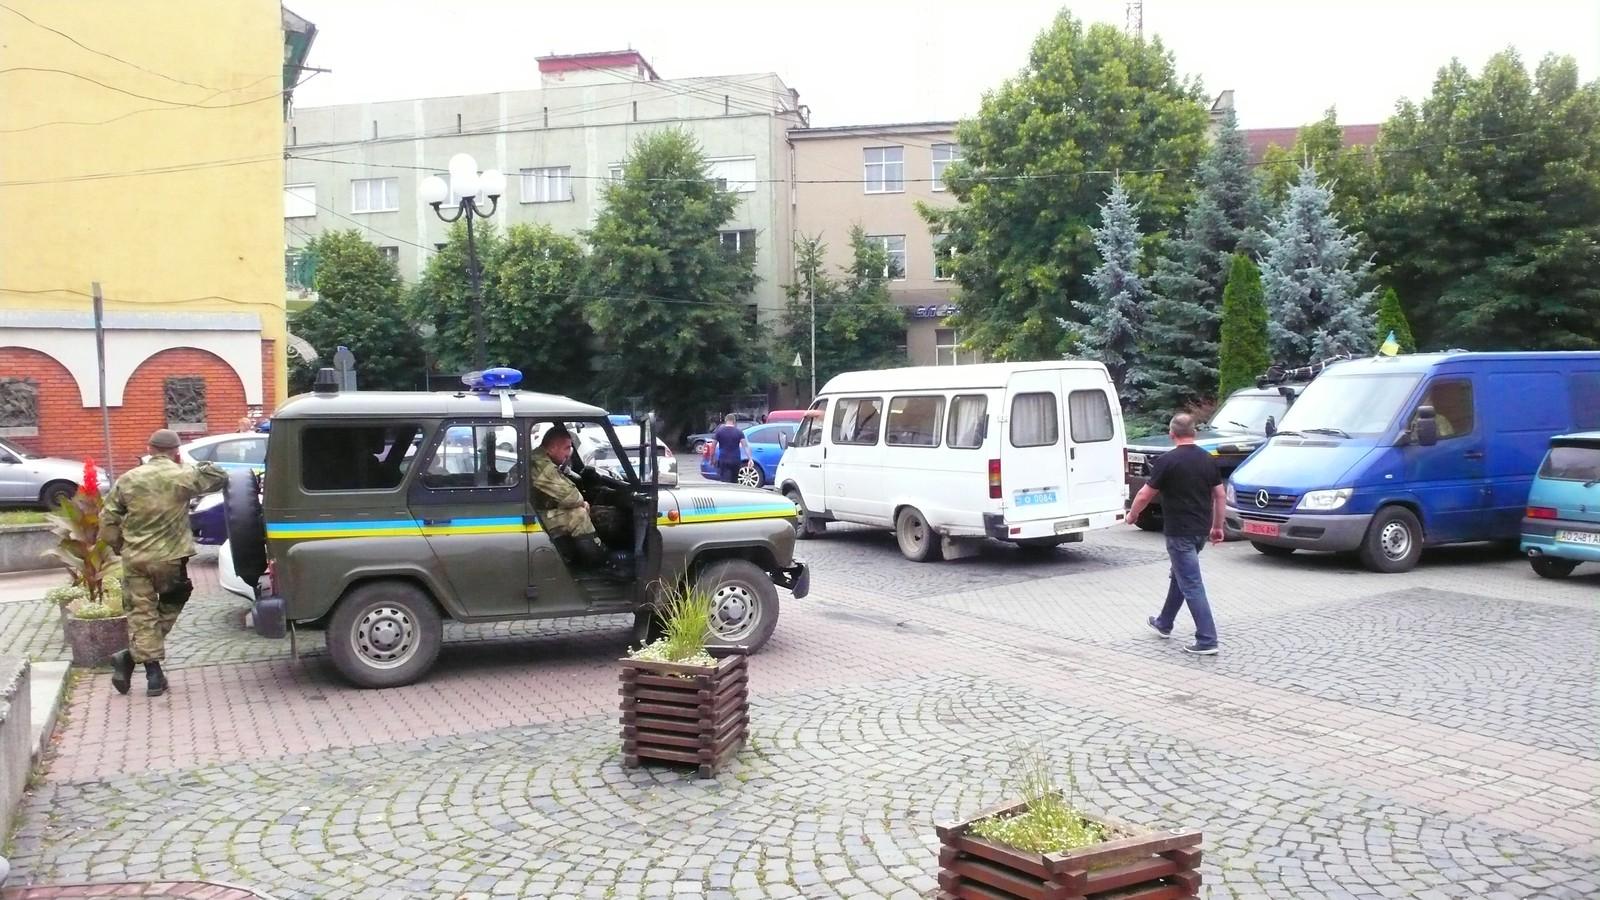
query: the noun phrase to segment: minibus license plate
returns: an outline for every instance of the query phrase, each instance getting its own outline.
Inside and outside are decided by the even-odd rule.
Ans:
[[[1243,533],[1247,534],[1274,537],[1279,536],[1280,526],[1276,523],[1245,520],[1243,524]]]
[[[1600,533],[1563,530],[1558,530],[1555,535],[1557,542],[1577,543],[1600,546]]]
[[[1087,528],[1090,524],[1088,519],[1074,519],[1072,520],[1059,520],[1054,523],[1054,533],[1061,534],[1077,529]]]

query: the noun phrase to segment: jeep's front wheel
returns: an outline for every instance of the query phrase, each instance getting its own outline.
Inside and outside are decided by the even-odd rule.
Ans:
[[[717,562],[705,568],[696,579],[696,586],[712,598],[711,635],[706,645],[711,651],[754,653],[766,643],[775,629],[779,613],[779,600],[776,588],[765,571],[749,561],[736,559]]]
[[[329,621],[326,640],[329,654],[339,672],[356,686],[367,688],[383,688],[401,686],[415,682],[428,672],[436,660],[442,644],[442,620],[430,597],[417,586],[403,582],[387,581],[366,584],[353,590],[340,601]]]

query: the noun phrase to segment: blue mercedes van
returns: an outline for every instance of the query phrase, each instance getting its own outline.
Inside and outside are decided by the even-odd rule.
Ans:
[[[1284,417],[1275,435],[1236,469],[1228,485],[1227,532],[1245,538],[1266,555],[1287,555],[1297,550],[1356,551],[1367,568],[1382,572],[1407,571],[1416,565],[1424,546],[1476,541],[1518,541],[1531,483],[1553,435],[1600,428],[1600,352],[1480,353],[1453,351],[1351,360],[1332,365],[1308,385]]]

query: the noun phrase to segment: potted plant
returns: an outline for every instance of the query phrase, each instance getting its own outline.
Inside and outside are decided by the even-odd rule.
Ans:
[[[748,674],[746,656],[737,653],[716,660],[706,652],[705,643],[710,633],[713,598],[701,588],[684,585],[668,589],[660,600],[663,637],[645,645],[621,660],[621,716],[623,765],[632,769],[649,760],[698,766],[699,778],[712,778],[742,747],[748,727]]]
[[[969,818],[938,827],[940,900],[963,898],[1050,898],[1054,900],[1127,896],[1147,900],[1172,900],[1199,897],[1202,834],[1198,831],[1148,829],[1084,812],[1076,806],[1076,781],[1068,770],[1069,791],[1060,789],[1044,751],[1036,748],[1019,751],[1013,789],[1019,800],[980,811]]]
[[[85,465],[81,486],[75,495],[65,500],[48,516],[52,529],[60,539],[50,553],[66,567],[72,580],[69,589],[52,591],[49,595],[63,612],[63,623],[74,666],[85,667],[107,664],[111,655],[129,645],[120,587],[114,579],[120,567],[115,555],[99,532],[104,501],[99,489],[98,473],[91,459]]]

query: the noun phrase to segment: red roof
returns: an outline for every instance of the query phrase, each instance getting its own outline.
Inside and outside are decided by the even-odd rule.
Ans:
[[[1292,148],[1301,127],[1281,127],[1277,128],[1245,129],[1243,133],[1249,149],[1251,161],[1257,163],[1262,160],[1268,147],[1274,145],[1287,149]],[[1381,124],[1341,125],[1343,147],[1376,145]]]
[[[553,73],[583,71],[614,68],[636,68],[651,81],[659,80],[659,76],[638,51],[626,50],[562,55],[552,55],[537,58],[540,73]]]

